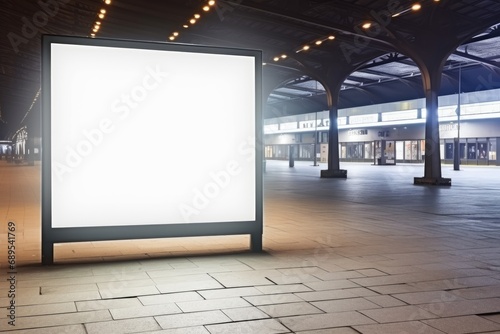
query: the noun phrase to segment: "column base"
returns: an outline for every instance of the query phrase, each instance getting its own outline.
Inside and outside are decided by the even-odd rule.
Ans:
[[[430,185],[447,186],[451,186],[451,178],[434,178],[418,177],[414,177],[414,184],[417,185]]]
[[[347,170],[340,169],[338,170],[321,170],[320,178],[347,178]]]

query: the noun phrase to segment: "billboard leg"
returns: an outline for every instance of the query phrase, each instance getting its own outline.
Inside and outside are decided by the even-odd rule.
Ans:
[[[42,259],[42,264],[45,265],[49,265],[53,264],[54,261],[53,244],[52,242],[42,242],[42,251],[41,255]]]
[[[250,237],[250,248],[252,252],[262,252],[263,245],[262,244],[262,234],[260,233],[256,233],[258,234],[251,234]]]

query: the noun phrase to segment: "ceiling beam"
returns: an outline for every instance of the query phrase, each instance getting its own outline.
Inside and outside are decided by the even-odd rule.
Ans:
[[[493,61],[489,60],[476,56],[463,52],[457,50],[452,53],[454,54],[461,57],[478,62],[488,66],[496,69],[500,69],[500,63]]]

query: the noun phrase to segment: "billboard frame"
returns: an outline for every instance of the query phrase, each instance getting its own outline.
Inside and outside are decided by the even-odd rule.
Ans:
[[[162,238],[237,235],[250,235],[250,250],[256,252],[262,251],[263,218],[263,189],[262,182],[263,162],[262,81],[262,51],[256,50],[159,42],[81,37],[73,36],[46,35],[42,37],[42,90],[41,94],[42,108],[42,227],[41,235],[42,239],[41,260],[43,264],[54,264],[54,244],[59,243],[122,240]],[[91,46],[98,46],[119,48],[185,52],[253,57],[255,65],[255,195],[255,220],[248,221],[156,224],[152,225],[143,224],[119,226],[65,227],[52,228],[52,160],[51,149],[52,145],[51,130],[52,121],[51,108],[51,47],[52,43]]]

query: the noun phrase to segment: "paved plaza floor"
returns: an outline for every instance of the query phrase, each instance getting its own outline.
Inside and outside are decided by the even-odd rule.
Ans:
[[[452,166],[442,165],[443,176],[452,178],[452,187],[414,186],[413,177],[423,177],[423,165],[374,166],[367,164],[343,163],[340,167],[348,170],[348,179],[319,179],[319,172],[327,166],[314,167],[311,162],[296,162],[292,169],[286,161],[268,161],[264,181],[264,253],[249,253],[249,236],[206,237],[58,244],[55,248],[55,266],[40,266],[40,166],[23,166],[7,164],[3,159],[0,163],[0,333],[66,333],[77,334],[154,333],[174,334],[221,333],[381,334],[400,333],[500,333],[500,167],[462,166],[460,171],[453,171]],[[15,222],[16,269],[13,275],[8,268],[7,234],[8,222]],[[7,309],[14,298],[15,311]]]

